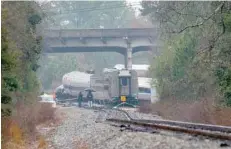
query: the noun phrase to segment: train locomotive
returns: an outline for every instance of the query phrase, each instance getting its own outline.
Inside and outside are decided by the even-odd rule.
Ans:
[[[90,80],[90,87],[95,91],[93,95],[95,100],[99,102],[104,102],[108,103],[108,102],[114,105],[119,105],[117,104],[125,103],[128,105],[137,105],[138,103],[138,79],[137,74],[135,70],[130,70],[122,69],[124,70],[112,69],[104,69],[102,74],[100,75],[92,75]]]

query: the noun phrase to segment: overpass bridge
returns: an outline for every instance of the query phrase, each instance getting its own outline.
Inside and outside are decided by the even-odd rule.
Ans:
[[[160,46],[156,42],[158,32],[156,28],[120,28],[116,29],[45,29],[42,34],[43,38],[44,51],[47,53],[54,53],[77,52],[101,52],[112,51],[120,53],[124,55],[125,59],[125,64],[126,68],[131,69],[132,65],[132,54],[136,52],[143,51],[148,51],[155,47]]]

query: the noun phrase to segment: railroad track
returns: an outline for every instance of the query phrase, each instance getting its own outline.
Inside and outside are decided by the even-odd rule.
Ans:
[[[105,119],[108,121],[116,123],[123,124],[123,126],[127,125],[127,127],[130,127],[131,125],[144,127],[149,128],[166,130],[171,131],[186,133],[193,135],[198,135],[210,137],[218,139],[231,140],[231,135],[230,130],[231,132],[231,127],[211,125],[210,124],[208,128],[206,124],[203,124],[203,126],[200,123],[197,128],[197,124],[193,124],[194,126],[193,128],[189,126],[187,126],[187,122],[185,125],[182,125],[183,122],[180,122],[180,124],[178,126],[175,122],[175,125],[166,124],[158,123],[159,124],[152,122],[154,123],[148,123],[142,120],[131,120],[113,119]],[[218,131],[217,128],[222,129],[222,131]],[[166,119],[165,123],[167,121]],[[202,127],[204,126],[204,128]]]
[[[103,118],[99,114],[96,120],[96,122],[102,122],[106,121],[111,123],[115,123],[120,125],[124,127],[128,127],[129,130],[131,126],[138,127],[136,126],[151,129],[157,129],[171,131],[185,133],[193,135],[197,135],[209,137],[217,139],[227,140],[231,140],[231,127],[225,126],[213,125],[197,123],[182,122],[180,121],[162,120],[158,119],[154,120],[134,119],[132,118],[126,110],[118,109],[120,108],[114,109],[113,109],[101,107],[102,108],[98,108],[98,112],[99,110],[105,114]],[[119,117],[115,118],[109,116],[109,115],[113,115],[112,112],[117,112],[124,116],[123,118]]]
[[[128,113],[126,109],[116,108],[110,108],[103,106],[99,107],[92,107],[92,110],[93,109],[99,112],[99,113],[95,121],[96,123],[108,121],[106,122],[108,122],[120,124],[124,126],[127,125],[127,127],[130,127],[131,125],[136,126],[147,128],[158,129],[172,131],[186,133],[193,135],[207,136],[208,137],[219,139],[227,140],[231,140],[231,127],[225,126],[214,125],[195,123],[183,122],[179,121],[163,120],[159,119],[153,120],[135,119]],[[74,99],[68,99],[69,102],[73,100]]]
[[[113,108],[97,107],[93,107],[93,109],[99,111],[97,112],[102,112],[100,113],[99,113],[96,119],[97,124],[99,122],[103,122],[107,120],[109,116],[110,117],[119,117],[127,120],[130,121],[133,119],[125,110],[122,110],[118,108]]]

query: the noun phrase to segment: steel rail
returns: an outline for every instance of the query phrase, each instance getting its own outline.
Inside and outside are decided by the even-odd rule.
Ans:
[[[127,118],[127,120],[117,119],[112,119],[114,118],[107,119],[106,117],[106,121],[114,122],[132,125],[136,125],[146,127],[158,129],[168,130],[173,131],[187,133],[193,135],[198,135],[205,136],[218,139],[231,140],[231,127],[227,126],[214,125],[198,123],[192,123],[179,121],[163,120],[151,120],[133,119],[129,114],[129,113],[124,110],[122,110],[118,108],[114,108],[98,107],[97,110],[100,110],[106,112],[108,115],[108,111],[106,110],[113,110],[121,112],[125,114]]]
[[[118,111],[124,114],[129,121],[134,119],[125,111],[117,108],[111,108],[99,107],[95,108],[97,107],[93,107],[94,110],[102,111],[108,114],[108,110],[111,110]]]
[[[123,113],[129,121],[134,119],[124,110],[123,110],[116,108],[112,108],[112,110],[118,111]]]
[[[218,139],[231,140],[231,135],[226,133],[217,132],[211,131],[207,131],[200,129],[195,129],[182,127],[174,125],[175,126],[163,124],[147,123],[140,121],[129,120],[113,119],[105,119],[108,121],[113,122],[126,124],[133,125],[141,126],[146,127],[158,129],[168,130],[173,131],[187,133],[193,135],[198,135],[205,136]]]
[[[184,122],[180,121],[164,120],[157,119],[155,120],[135,119],[133,119],[129,114],[129,113],[124,110],[122,110],[118,108],[107,108],[103,107],[103,109],[108,110],[116,110],[120,112],[124,113],[129,121],[139,122],[153,124],[165,125],[169,125],[178,127],[182,127],[192,129],[198,129],[212,131],[223,132],[227,133],[231,133],[231,127],[227,126],[216,125],[206,124],[198,123]]]
[[[137,121],[145,123],[158,124],[164,124],[176,126],[195,129],[200,129],[212,131],[217,131],[222,132],[231,133],[231,127],[227,126],[216,125],[206,124],[198,123],[194,123],[178,121],[166,120],[161,120],[158,119],[154,120],[137,120]]]
[[[113,109],[124,113],[128,118],[128,120],[136,121],[139,122],[155,124],[169,125],[181,127],[196,129],[200,129],[204,130],[215,131],[222,132],[231,133],[231,127],[227,126],[215,125],[208,124],[196,123],[186,122],[178,121],[166,120],[162,120],[158,119],[154,120],[136,119],[133,119],[129,114],[129,113],[124,110],[118,109],[119,108],[115,109],[115,108]]]

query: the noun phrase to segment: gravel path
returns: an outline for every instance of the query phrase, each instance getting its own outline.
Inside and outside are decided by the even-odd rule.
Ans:
[[[89,148],[94,149],[154,149],[195,149],[193,148],[202,149],[215,149],[220,148],[221,141],[217,140],[213,140],[200,137],[193,137],[189,135],[169,132],[158,130],[153,134],[145,132],[132,132],[127,130],[123,131],[120,131],[120,128],[111,126],[109,124],[101,123],[94,123],[99,113],[92,110],[82,109],[75,107],[62,107],[57,110],[65,113],[67,117],[63,123],[55,129],[55,130],[49,137],[49,141],[51,141],[55,149],[85,149]]]

